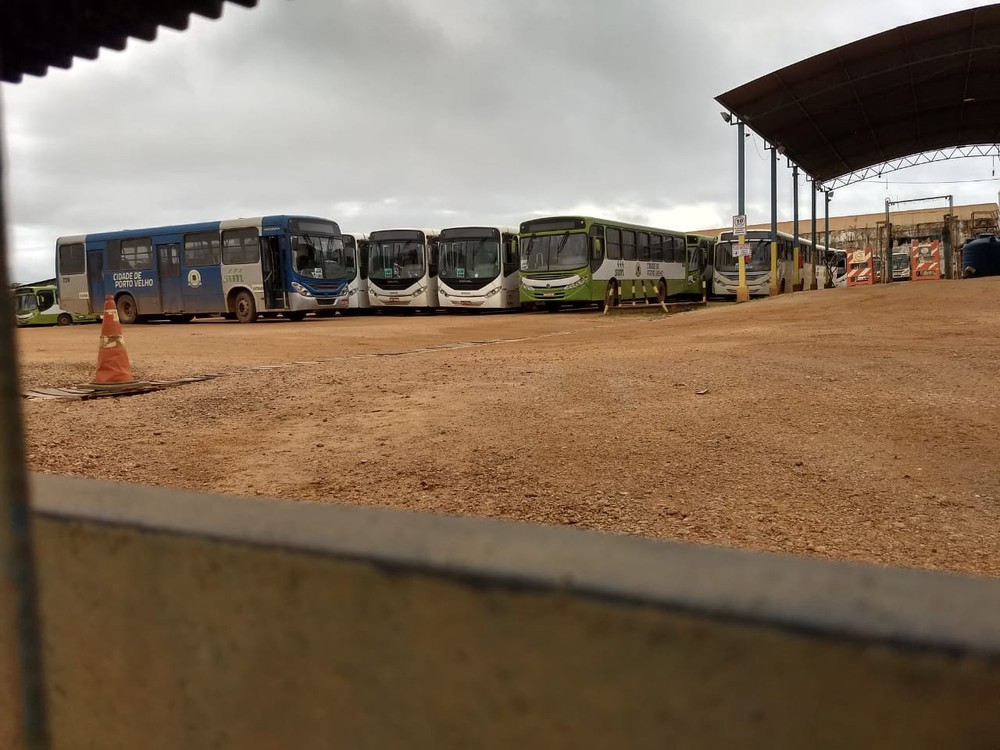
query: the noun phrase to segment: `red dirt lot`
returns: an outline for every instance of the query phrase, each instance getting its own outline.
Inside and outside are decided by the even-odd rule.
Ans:
[[[127,327],[126,342],[137,377],[162,378],[225,371],[224,377],[142,396],[78,402],[26,401],[29,462],[33,470],[211,491],[509,518],[729,546],[1000,575],[1000,367],[1000,278],[803,293],[669,316],[605,317],[596,313],[374,316],[242,324],[217,321]],[[99,335],[96,325],[18,331],[24,387],[69,385],[91,379]],[[240,367],[310,361],[285,368],[237,372]],[[487,342],[455,348],[426,348],[460,343]]]

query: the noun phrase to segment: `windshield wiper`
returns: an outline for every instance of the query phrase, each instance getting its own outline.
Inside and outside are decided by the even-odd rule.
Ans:
[[[568,241],[570,234],[566,232],[563,236],[561,241],[556,249],[555,256],[557,262],[561,253],[563,249]]]

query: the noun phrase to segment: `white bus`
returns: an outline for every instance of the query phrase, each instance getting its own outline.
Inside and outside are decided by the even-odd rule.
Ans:
[[[368,281],[368,274],[369,240],[366,235],[357,233],[342,234],[347,259],[353,258],[353,268],[348,268],[351,273],[348,284],[348,310],[366,310],[370,308]]]
[[[438,303],[440,307],[479,310],[520,309],[519,274],[519,259],[516,228],[487,226],[469,226],[442,229],[438,238]]]
[[[437,252],[438,229],[392,229],[372,232],[369,236],[369,300],[371,308],[405,308],[434,310],[438,305]]]
[[[911,251],[909,245],[900,245],[892,251],[892,277],[893,281],[907,281],[911,279]]]
[[[750,296],[766,296],[770,294],[771,278],[771,233],[766,230],[750,230],[744,235],[745,242],[752,246],[752,253],[746,263],[746,280]],[[732,248],[739,240],[730,232],[720,233],[715,249],[712,294],[736,298],[738,283],[738,259],[732,256]],[[792,291],[795,282],[794,239],[792,235],[782,232],[777,232],[777,286],[780,293]],[[812,242],[804,237],[800,237],[798,242],[799,252],[799,289],[810,289],[812,281]],[[817,287],[822,289],[825,282],[824,260],[827,250],[823,245],[817,245]]]

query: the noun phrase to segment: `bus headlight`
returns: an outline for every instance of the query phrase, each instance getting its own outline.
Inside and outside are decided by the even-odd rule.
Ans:
[[[490,298],[494,296],[499,293],[500,293],[501,289],[500,287],[497,287],[485,294],[485,298]]]
[[[589,279],[585,277],[580,277],[575,281],[565,286],[564,289],[568,291],[579,287],[585,284]]]
[[[448,297],[450,296],[446,290],[445,288],[439,286],[439,291],[440,295],[444,297]]]
[[[307,297],[312,297],[312,292],[307,288],[303,285],[296,281],[292,281],[291,284],[292,289],[301,295]]]
[[[526,280],[523,276],[518,279],[520,280],[519,281],[520,287],[526,289],[530,289],[530,288],[526,282]]]

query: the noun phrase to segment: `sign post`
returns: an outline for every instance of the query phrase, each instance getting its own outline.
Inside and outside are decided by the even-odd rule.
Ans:
[[[733,215],[733,236],[738,238],[739,255],[738,260],[738,275],[737,302],[744,302],[749,301],[749,292],[746,281],[746,260],[747,256],[745,243],[747,227],[747,218],[745,214]]]

